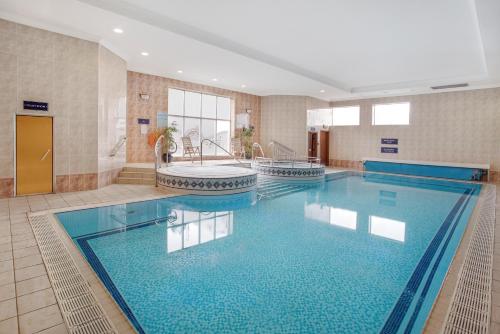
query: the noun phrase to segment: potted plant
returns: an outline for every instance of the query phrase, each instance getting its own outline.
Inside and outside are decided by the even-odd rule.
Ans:
[[[255,130],[254,126],[249,126],[248,128],[244,127],[242,129],[240,136],[241,143],[243,147],[245,154],[245,158],[249,160],[252,156],[253,137]]]
[[[170,126],[169,127],[159,128],[152,129],[148,134],[148,145],[153,149],[154,149],[156,142],[161,135],[163,135],[165,139],[163,142],[162,152],[161,154],[163,162],[172,162],[173,158],[172,154],[176,152],[177,148],[174,137],[174,133],[178,130],[174,127]]]

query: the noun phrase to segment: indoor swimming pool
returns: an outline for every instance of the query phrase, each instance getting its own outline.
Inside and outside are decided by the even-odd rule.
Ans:
[[[231,195],[207,197],[190,195],[58,213],[57,218],[135,328],[140,333],[232,332],[373,333],[421,332],[476,202],[481,186],[477,184],[396,176],[344,172],[326,176],[325,181],[301,186],[294,184],[293,191],[272,192],[272,196],[259,197],[258,192],[277,185],[261,182],[257,191]]]

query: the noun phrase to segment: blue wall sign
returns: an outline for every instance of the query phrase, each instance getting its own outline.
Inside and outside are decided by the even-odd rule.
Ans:
[[[150,119],[138,118],[138,124],[142,124],[149,125],[150,123]]]
[[[46,111],[48,111],[48,103],[43,102],[27,101],[23,101],[23,108],[26,110]]]
[[[396,138],[382,138],[381,140],[381,144],[392,145],[398,145],[398,139]]]
[[[381,153],[394,153],[392,154],[398,153],[398,148],[396,147],[381,147]]]

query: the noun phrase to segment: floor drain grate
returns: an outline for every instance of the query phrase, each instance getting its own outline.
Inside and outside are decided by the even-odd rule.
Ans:
[[[51,225],[48,217],[44,215],[28,217],[33,230],[43,258],[54,292],[70,333],[75,334],[99,334],[116,333],[116,331],[108,319],[84,278],[81,274],[66,248],[57,235],[55,230]]]
[[[492,278],[493,255],[495,220],[496,187],[492,185],[483,185],[483,191],[480,199],[478,203],[479,214],[470,240],[470,244],[466,254],[464,263],[460,271],[457,284],[444,327],[444,333],[457,333],[461,334],[476,333],[488,333],[489,327],[491,306],[490,302]]]

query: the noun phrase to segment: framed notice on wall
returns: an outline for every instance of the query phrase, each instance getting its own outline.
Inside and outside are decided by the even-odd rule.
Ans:
[[[396,147],[381,147],[381,153],[390,153],[394,154],[398,153],[398,148]]]
[[[237,129],[246,128],[248,128],[250,124],[250,115],[247,113],[241,113],[236,115],[236,123],[235,125]]]
[[[381,144],[388,145],[398,145],[398,139],[396,138],[382,138],[381,140]]]

